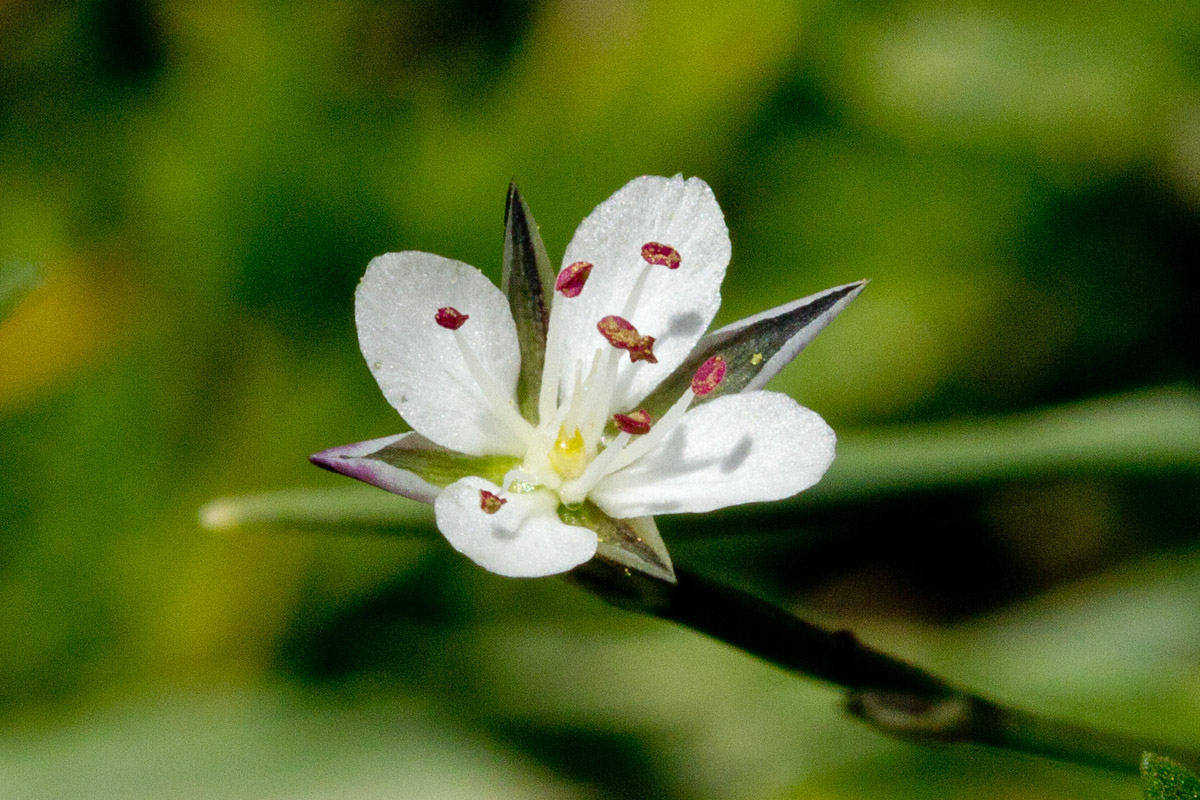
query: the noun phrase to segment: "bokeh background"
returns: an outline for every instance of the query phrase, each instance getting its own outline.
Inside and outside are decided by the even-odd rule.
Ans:
[[[607,607],[560,580],[510,581],[481,572],[450,551],[417,510],[410,525],[254,526],[223,534],[201,530],[196,511],[213,497],[349,483],[308,465],[309,452],[400,430],[357,353],[351,293],[369,258],[386,251],[418,248],[470,262],[498,279],[506,184],[516,178],[557,261],[579,219],[633,175],[701,175],[723,204],[735,248],[719,323],[849,280],[871,277],[869,289],[775,383],[831,421],[844,444],[827,486],[794,503],[660,523],[677,563],[748,588],[1012,704],[1160,738],[1200,739],[1200,420],[1196,268],[1200,237],[1200,6],[1191,2],[710,2],[599,0],[284,3],[6,0],[0,17],[0,307],[16,306],[0,325],[0,798],[588,798],[1137,798],[1135,781],[972,749],[925,749],[888,740],[841,715],[836,691],[791,677],[695,634]]]

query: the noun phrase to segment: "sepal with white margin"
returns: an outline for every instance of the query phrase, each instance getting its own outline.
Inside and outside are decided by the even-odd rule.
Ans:
[[[562,506],[558,515],[566,523],[592,528],[600,539],[595,558],[613,563],[623,568],[636,571],[658,580],[675,583],[676,579],[671,559],[653,518],[648,516],[614,520],[589,500],[580,506],[573,508]]]
[[[521,357],[520,371],[517,386],[518,409],[525,419],[534,424],[538,423],[538,405],[556,274],[551,264],[534,218],[515,183],[510,183],[505,209],[505,236],[502,266],[501,290],[508,300],[516,328]]]
[[[310,456],[311,463],[328,470],[354,478],[396,494],[431,504],[443,488],[465,477],[476,475],[499,483],[505,474],[519,463],[518,459],[505,456],[469,456],[446,449],[413,432],[331,448]]]
[[[727,367],[723,381],[713,392],[696,400],[695,405],[706,403],[724,395],[761,389],[807,346],[867,285],[865,280],[828,289],[737,321],[703,336],[687,359],[647,396],[640,405],[656,417],[669,408],[688,387],[697,368],[712,356],[719,355],[725,360]]]

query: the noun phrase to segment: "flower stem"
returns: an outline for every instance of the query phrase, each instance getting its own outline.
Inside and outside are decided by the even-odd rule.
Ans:
[[[569,573],[570,580],[614,605],[685,625],[794,673],[844,688],[846,712],[889,735],[917,742],[971,744],[1034,755],[1050,759],[1137,774],[1144,750],[1173,753],[1178,760],[1200,764],[1200,751],[1092,729],[1005,706],[958,687],[925,670],[864,645],[849,630],[831,631],[802,620],[781,608],[745,592],[676,569],[678,584],[671,584],[595,559]]]

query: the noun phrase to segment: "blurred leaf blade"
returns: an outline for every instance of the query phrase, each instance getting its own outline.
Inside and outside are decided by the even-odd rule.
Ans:
[[[39,271],[35,265],[27,262],[12,261],[0,264],[0,322],[9,317],[25,297],[40,284],[40,278]]]
[[[1168,469],[1200,470],[1200,393],[1187,389],[1167,387],[1125,395],[1087,400],[1041,411],[963,422],[937,423],[851,433],[839,436],[839,454],[825,479],[801,498],[835,503],[863,496],[1031,477],[1052,474]]]

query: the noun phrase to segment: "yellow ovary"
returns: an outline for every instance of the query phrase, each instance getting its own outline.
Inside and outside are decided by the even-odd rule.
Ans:
[[[556,472],[564,479],[568,480],[576,478],[583,474],[587,466],[589,460],[585,451],[585,442],[582,434],[578,428],[569,433],[564,425],[561,429],[549,453],[549,461]]]

